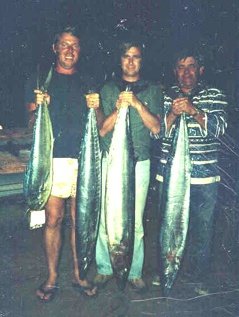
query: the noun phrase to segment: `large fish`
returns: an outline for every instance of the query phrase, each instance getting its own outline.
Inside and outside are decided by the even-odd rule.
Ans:
[[[84,136],[82,141],[80,158],[79,159],[79,163],[77,192],[76,227],[76,242],[78,262],[81,278],[85,277],[88,267],[94,256],[94,251],[97,237],[101,202],[101,155],[98,132],[95,111],[94,109],[89,109],[86,125]]]
[[[48,108],[48,104],[45,100],[42,105],[38,105],[36,112],[36,117],[33,130],[33,141],[30,156],[24,178],[24,193],[26,200],[26,202],[30,210],[39,210],[43,209],[50,195],[52,184],[52,167],[53,145],[53,137],[52,126]],[[42,91],[46,91],[52,78],[53,66],[51,66],[44,84],[41,88]]]
[[[113,133],[108,157],[108,161],[106,179],[105,205],[106,223],[106,229],[108,237],[108,247],[113,271],[120,289],[124,289],[128,276],[131,265],[133,248],[134,226],[134,169],[134,164],[131,139],[129,127],[129,113],[127,108],[120,108]]]
[[[51,191],[52,183],[52,162],[53,140],[52,126],[49,114],[48,105],[44,103],[39,105],[37,109],[36,118],[33,131],[33,142],[29,159],[24,179],[24,192],[27,204],[30,210],[39,210],[43,209],[49,197]]]
[[[188,135],[186,123],[184,114],[179,118],[177,120],[172,145],[172,150],[165,168],[164,179],[162,193],[162,202],[161,206],[162,214],[162,220],[160,233],[161,265],[163,294],[167,295],[172,287],[178,272],[180,266],[184,251],[187,233],[188,229],[189,217],[190,187],[191,164],[190,160]]]

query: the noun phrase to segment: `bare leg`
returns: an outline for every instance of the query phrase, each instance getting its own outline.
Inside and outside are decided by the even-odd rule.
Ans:
[[[81,286],[86,287],[90,285],[86,279],[82,280],[80,278],[78,262],[77,258],[76,247],[76,242],[75,227],[76,207],[76,199],[72,197],[71,200],[71,205],[70,209],[71,215],[71,224],[72,222],[71,231],[71,242],[73,258],[73,263],[74,277],[75,283],[79,284]],[[91,289],[93,290],[86,290],[85,292],[90,296],[96,294],[96,288]]]
[[[58,267],[59,255],[62,241],[61,236],[61,227],[64,214],[65,200],[51,195],[45,208],[46,212],[46,223],[44,233],[45,250],[47,262],[48,270],[48,277],[42,288],[47,290],[55,286],[57,278],[58,273],[57,271]],[[46,297],[39,289],[36,294],[41,298]]]
[[[47,281],[49,285],[54,285],[56,281],[57,275],[57,270],[60,250],[62,241],[61,236],[61,228],[64,212],[65,200],[61,198],[51,196],[48,201],[46,208],[46,223],[44,235],[45,247],[46,254],[48,267],[48,271],[49,275]]]
[[[75,282],[80,282],[79,271],[78,263],[77,258],[76,247],[76,243],[75,224],[75,219],[76,203],[76,199],[72,197],[71,200],[70,212],[71,214],[71,243],[73,259],[73,264],[74,276]]]

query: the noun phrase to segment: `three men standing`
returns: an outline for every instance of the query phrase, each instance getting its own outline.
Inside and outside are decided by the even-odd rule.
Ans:
[[[159,86],[141,78],[141,72],[144,48],[138,43],[129,41],[121,44],[119,54],[122,76],[105,84],[100,93],[102,108],[105,116],[104,121],[100,109],[100,99],[98,93],[87,97],[87,106],[95,108],[98,121],[103,153],[102,173],[103,183],[102,197],[104,196],[105,177],[107,162],[107,154],[109,150],[112,134],[116,122],[118,109],[122,107],[129,107],[130,126],[135,160],[135,222],[133,259],[128,279],[132,287],[139,291],[145,290],[146,285],[142,278],[142,271],[144,259],[144,245],[143,241],[144,233],[143,218],[150,178],[150,135],[158,135],[160,131],[160,118],[164,121],[165,127],[161,159],[157,179],[163,182],[163,167],[170,152],[175,119],[185,112],[188,130],[192,168],[191,177],[189,240],[189,247],[191,254],[190,268],[194,273],[202,274],[208,269],[217,191],[217,184],[220,179],[217,167],[218,148],[219,144],[217,138],[224,133],[226,126],[226,119],[225,108],[227,104],[225,97],[219,89],[205,87],[199,80],[205,69],[200,56],[188,51],[177,56],[174,70],[178,85],[170,88],[167,92],[162,105],[162,93]],[[87,107],[85,101],[82,81],[79,77],[76,67],[80,52],[80,39],[74,29],[68,28],[56,36],[53,46],[53,50],[57,56],[55,69],[52,76],[47,95],[37,90],[35,103],[33,92],[35,83],[31,82],[27,90],[27,107],[32,113],[45,97],[50,104],[49,109],[53,127],[53,133],[55,138],[53,160],[53,185],[51,194],[46,206],[46,222],[44,238],[48,269],[48,279],[37,289],[37,296],[44,301],[50,301],[54,296],[57,288],[58,264],[61,245],[61,226],[64,214],[65,200],[70,197],[72,222],[71,239],[74,268],[74,287],[87,296],[92,296],[96,295],[96,289],[85,280],[80,279],[75,247],[75,217],[76,201],[77,161]],[[107,243],[107,235],[105,225],[105,213],[104,202],[102,198],[101,218],[96,249],[97,274],[94,280],[95,285],[102,287],[112,278],[112,272]]]

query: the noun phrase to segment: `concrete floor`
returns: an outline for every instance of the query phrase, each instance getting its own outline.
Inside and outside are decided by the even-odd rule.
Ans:
[[[30,231],[27,226],[27,222],[24,213],[26,208],[22,196],[14,196],[0,199],[0,252],[1,256],[0,265],[0,317],[125,317],[146,317],[150,316],[159,317],[226,317],[239,316],[239,294],[238,246],[235,242],[235,221],[238,210],[227,196],[220,205],[220,215],[218,220],[214,248],[213,272],[208,281],[209,295],[199,295],[194,291],[198,284],[186,282],[179,276],[169,298],[162,298],[159,287],[151,286],[152,275],[156,264],[155,256],[156,246],[154,239],[155,231],[155,211],[152,205],[154,191],[152,191],[148,204],[145,217],[146,247],[146,258],[144,268],[144,277],[149,286],[148,291],[142,295],[136,294],[128,285],[123,293],[119,292],[114,280],[110,281],[106,288],[100,291],[98,297],[93,299],[88,299],[75,292],[71,287],[72,269],[68,235],[69,227],[67,219],[64,228],[64,241],[60,265],[59,290],[56,297],[52,302],[45,304],[40,302],[35,295],[35,289],[44,281],[46,272],[44,254],[42,243],[42,228]],[[95,273],[95,266],[93,262],[89,274],[89,279],[92,279]]]

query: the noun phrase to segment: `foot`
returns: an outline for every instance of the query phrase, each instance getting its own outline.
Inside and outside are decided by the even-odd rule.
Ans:
[[[141,293],[146,291],[147,289],[147,287],[145,283],[142,278],[137,278],[135,279],[130,279],[129,282],[131,287],[136,291]]]
[[[151,285],[152,284],[154,286],[160,286],[160,276],[157,274],[155,274],[152,279]]]
[[[82,295],[86,296],[87,297],[93,297],[97,295],[97,288],[96,286],[91,284],[87,281],[82,281],[84,282],[73,282],[72,284],[73,288],[77,291]]]
[[[37,298],[43,302],[49,302],[53,300],[59,287],[56,285],[49,285],[44,282],[44,283],[40,285],[36,292],[36,296],[39,297]]]
[[[94,279],[93,281],[94,285],[99,286],[97,287],[102,288],[106,286],[106,285],[109,281],[110,280],[111,280],[113,276],[111,275],[107,275],[97,274]]]

